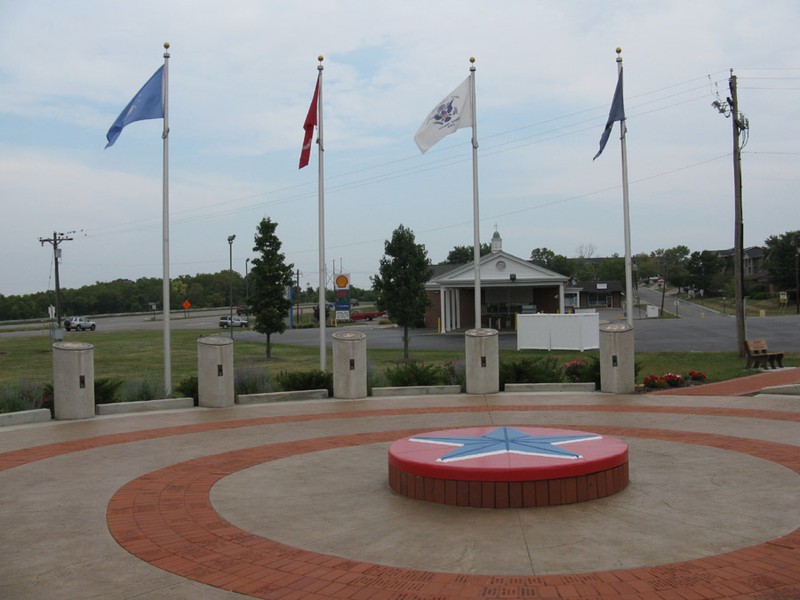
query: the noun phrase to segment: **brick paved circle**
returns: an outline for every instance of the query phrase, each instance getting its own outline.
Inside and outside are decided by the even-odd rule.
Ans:
[[[255,597],[314,600],[326,598],[377,599],[382,598],[443,600],[453,598],[532,598],[675,599],[710,598],[782,600],[800,598],[800,529],[772,541],[713,557],[650,567],[569,575],[531,576],[467,575],[390,567],[302,550],[249,533],[228,523],[215,511],[208,497],[212,486],[224,477],[257,464],[303,453],[348,446],[387,442],[418,430],[354,434],[268,445],[195,459],[146,474],[122,487],[108,504],[107,523],[114,538],[131,553],[161,569],[209,585]],[[800,455],[796,446],[720,435],[653,429],[593,426],[592,430],[607,435],[627,436],[709,446],[743,453],[774,462],[800,473]]]

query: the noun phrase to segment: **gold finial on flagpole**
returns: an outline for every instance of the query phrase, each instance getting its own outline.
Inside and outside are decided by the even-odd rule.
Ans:
[[[323,68],[322,62],[324,61],[324,57],[323,55],[319,55],[318,58],[319,63],[318,68],[319,71],[322,71],[324,67]]]
[[[470,61],[471,64],[470,71],[475,71],[476,69],[476,67],[474,65],[476,59],[474,58],[476,57],[470,57],[469,61]]]
[[[163,46],[165,50],[164,54],[164,58],[169,58],[170,55],[169,54],[170,43],[168,42],[164,42]]]

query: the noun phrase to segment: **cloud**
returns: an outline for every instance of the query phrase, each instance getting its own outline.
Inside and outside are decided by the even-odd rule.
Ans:
[[[367,286],[392,230],[402,222],[411,227],[436,261],[454,246],[472,243],[470,132],[457,132],[420,157],[411,137],[432,104],[469,74],[469,56],[476,56],[481,230],[487,241],[497,224],[507,248],[524,257],[541,245],[568,255],[581,243],[593,243],[601,254],[622,253],[620,162],[616,133],[602,157],[592,163],[616,81],[615,47],[623,47],[634,253],[683,244],[693,249],[732,246],[731,122],[709,107],[717,92],[725,99],[730,66],[738,74],[741,106],[752,124],[744,158],[746,243],[799,227],[791,221],[798,172],[794,147],[800,128],[793,109],[800,60],[794,29],[800,6],[789,0],[770,1],[769,8],[738,0],[725,7],[686,1],[655,4],[626,0],[610,5],[585,0],[559,4],[513,0],[494,4],[472,1],[394,3],[309,1],[303,3],[144,1],[132,6],[89,0],[69,5],[42,0],[4,4],[0,10],[0,195],[13,199],[14,227],[2,241],[5,256],[27,247],[18,262],[37,277],[20,278],[18,265],[0,265],[1,293],[41,290],[50,266],[37,238],[55,229],[85,228],[88,237],[69,244],[71,286],[117,276],[133,278],[160,274],[161,124],[154,121],[131,124],[111,150],[103,151],[105,132],[121,109],[162,62],[163,42],[170,41],[170,170],[174,272],[207,272],[226,267],[219,243],[231,233],[246,241],[263,215],[277,220],[287,259],[316,281],[316,155],[308,169],[297,171],[303,123],[317,73],[317,55],[324,54],[324,98],[327,256],[357,274],[355,285]],[[242,264],[250,251],[244,242],[234,249]]]

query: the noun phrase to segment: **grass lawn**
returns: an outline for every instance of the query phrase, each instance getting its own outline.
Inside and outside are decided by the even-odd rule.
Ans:
[[[131,331],[127,332],[86,332],[70,339],[85,341],[94,345],[95,379],[112,378],[124,380],[151,378],[159,381],[163,378],[162,331]],[[713,353],[636,353],[636,362],[640,367],[636,381],[641,384],[645,375],[686,374],[691,370],[706,373],[709,382],[724,380],[753,373],[744,369],[744,361],[731,352]],[[49,383],[52,378],[52,359],[49,337],[45,334],[36,337],[0,340],[0,386],[16,385],[23,381]],[[319,369],[319,349],[315,346],[298,346],[273,344],[273,359],[267,362],[263,343],[236,341],[234,347],[234,363],[237,368],[264,366],[273,375],[283,371],[303,371]],[[181,330],[172,332],[172,354],[173,388],[188,376],[196,376],[197,362],[197,338],[208,335],[208,331]],[[554,352],[527,350],[500,350],[501,361],[514,361],[526,356],[552,355],[565,362],[578,358],[585,358],[593,352],[561,351]],[[402,361],[402,348],[392,349],[368,349],[368,359],[371,369],[379,372]],[[464,351],[421,351],[412,349],[412,359],[427,363],[443,363],[464,359]],[[787,366],[797,366],[799,355],[788,352],[783,363]],[[327,365],[332,366],[332,357],[329,349]]]

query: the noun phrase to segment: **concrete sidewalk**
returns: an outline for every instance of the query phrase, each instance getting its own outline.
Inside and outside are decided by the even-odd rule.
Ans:
[[[213,599],[250,597],[288,600],[520,598],[684,600],[708,598],[785,600],[800,598],[800,403],[796,396],[611,395],[596,393],[506,393],[486,396],[454,395],[338,401],[332,400],[183,410],[6,427],[0,431],[0,599],[76,598]],[[418,432],[487,425],[521,425],[575,429],[624,438],[630,449],[631,485],[613,496],[580,504],[528,509],[476,509],[435,504],[395,495],[387,485],[387,450],[392,441]]]

